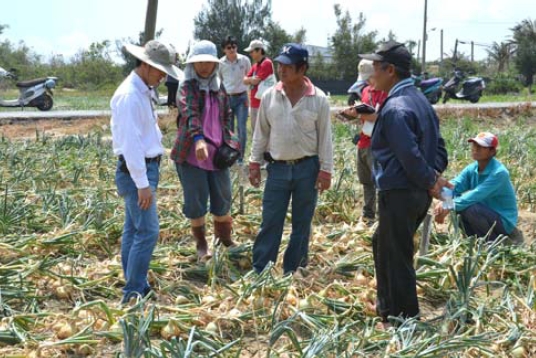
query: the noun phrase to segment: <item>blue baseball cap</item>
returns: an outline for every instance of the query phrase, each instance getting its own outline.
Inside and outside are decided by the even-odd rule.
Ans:
[[[298,44],[294,43],[288,43],[283,46],[281,51],[275,59],[275,61],[280,63],[289,65],[298,63],[303,62],[308,62],[308,52],[305,48]]]

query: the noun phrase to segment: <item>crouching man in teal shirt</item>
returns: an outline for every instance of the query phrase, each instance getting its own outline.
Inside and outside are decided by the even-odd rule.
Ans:
[[[495,158],[497,152],[498,138],[494,134],[487,132],[481,132],[474,138],[469,139],[472,145],[471,154],[475,161],[467,166],[457,177],[450,181],[454,187],[454,209],[461,219],[461,224],[468,236],[484,237],[489,232],[488,240],[495,240],[498,235],[508,235],[513,243],[520,244],[524,241],[521,232],[516,228],[518,217],[518,213],[515,193],[508,171],[502,163]],[[451,210],[444,207],[443,203],[438,203],[434,210],[436,222],[442,223]]]

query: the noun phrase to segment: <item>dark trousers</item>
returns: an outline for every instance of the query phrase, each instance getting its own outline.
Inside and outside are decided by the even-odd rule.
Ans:
[[[419,308],[416,290],[416,276],[413,263],[414,249],[414,234],[425,217],[432,200],[427,191],[405,189],[381,191],[378,193],[379,225],[373,236],[373,252],[377,284],[377,311],[384,321],[390,316],[399,316],[403,318],[416,317],[419,313]]]
[[[362,215],[364,218],[374,220],[376,213],[376,190],[372,173],[372,154],[371,149],[369,146],[368,148],[357,149],[357,171],[359,182],[363,185],[364,203]]]
[[[179,83],[167,82],[166,81],[166,86],[168,90],[168,94],[167,105],[170,106],[177,106],[176,103],[176,99]]]
[[[465,231],[466,235],[471,236],[475,235],[478,237],[485,237],[489,231],[488,241],[493,241],[500,235],[508,235],[502,223],[502,220],[499,214],[488,207],[480,203],[477,203],[457,213],[461,218],[461,224]],[[489,232],[493,225],[494,227],[493,231]]]

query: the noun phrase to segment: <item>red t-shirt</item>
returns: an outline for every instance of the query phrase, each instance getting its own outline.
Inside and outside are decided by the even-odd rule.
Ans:
[[[248,77],[257,76],[262,80],[266,79],[269,75],[273,74],[273,66],[272,62],[269,58],[265,57],[258,63],[254,63],[247,75]],[[254,97],[257,93],[258,85],[254,86],[251,86],[250,95],[250,106],[253,108],[260,108],[260,100]]]
[[[387,97],[388,94],[386,92],[374,89],[372,86],[368,85],[363,89],[362,94],[362,103],[368,104],[374,107],[378,104],[381,106]],[[357,144],[358,148],[362,149],[370,147],[371,142],[371,138],[367,135],[362,132],[360,134],[360,138]]]

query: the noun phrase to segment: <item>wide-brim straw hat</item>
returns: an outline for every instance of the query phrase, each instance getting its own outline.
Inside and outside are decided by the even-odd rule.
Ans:
[[[131,44],[124,45],[125,50],[141,61],[147,63],[147,64],[164,72],[170,76],[180,81],[184,79],[184,73],[175,65],[177,54],[173,48],[155,40],[151,40],[143,47]]]

